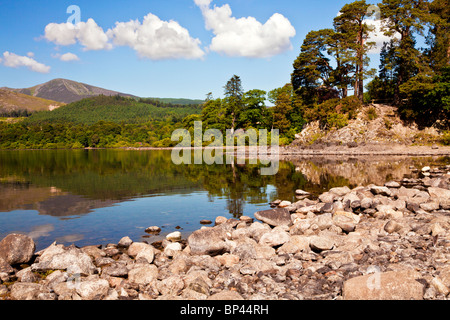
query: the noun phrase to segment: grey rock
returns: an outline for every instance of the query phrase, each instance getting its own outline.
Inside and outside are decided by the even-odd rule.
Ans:
[[[30,261],[34,253],[36,247],[33,239],[26,235],[18,234],[13,233],[8,235],[0,241],[0,259],[11,265],[26,263]]]
[[[312,236],[310,239],[310,248],[315,251],[333,250],[334,246],[334,241],[331,239],[327,237],[321,236]]]
[[[291,217],[288,209],[284,208],[278,208],[276,209],[266,210],[257,212],[254,214],[256,219],[257,219],[266,223],[272,226],[289,225],[291,224]]]

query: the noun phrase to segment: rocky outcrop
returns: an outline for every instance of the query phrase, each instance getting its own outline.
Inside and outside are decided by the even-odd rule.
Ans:
[[[389,182],[383,185],[332,188],[315,200],[303,199],[282,208],[259,212],[255,217],[258,221],[246,216],[239,219],[216,218],[214,226],[201,228],[184,240],[173,234],[164,240],[156,243],[134,242],[126,236],[117,243],[104,246],[68,247],[55,243],[43,250],[35,253],[32,240],[20,235],[10,235],[1,241],[0,280],[0,295],[1,299],[24,300],[119,300],[124,299],[155,300],[216,300],[264,299],[393,300],[448,299],[450,288],[450,212],[448,193],[450,189],[450,166],[418,171],[418,176]]]

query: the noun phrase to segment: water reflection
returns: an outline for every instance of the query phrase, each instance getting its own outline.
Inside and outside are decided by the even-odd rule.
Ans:
[[[268,203],[276,199],[295,201],[295,189],[302,189],[316,195],[334,187],[347,185],[352,188],[359,185],[382,184],[388,180],[399,180],[409,173],[411,166],[419,168],[426,165],[450,163],[449,158],[354,158],[282,158],[278,173],[273,176],[260,176],[261,166],[252,164],[240,165],[176,165],[171,162],[171,151],[80,150],[76,151],[0,151],[0,213],[0,236],[19,229],[40,239],[51,237],[70,242],[83,241],[87,243],[96,239],[110,239],[110,234],[124,236],[133,232],[142,234],[142,229],[149,226],[149,214],[155,223],[172,227],[186,223],[183,227],[187,229],[195,227],[200,218],[214,219],[214,216],[228,214],[234,218],[244,214],[251,215],[257,210],[268,208]],[[37,212],[38,216],[23,216],[31,212]],[[15,213],[18,216],[5,216],[6,212]],[[43,217],[55,217],[59,223]]]

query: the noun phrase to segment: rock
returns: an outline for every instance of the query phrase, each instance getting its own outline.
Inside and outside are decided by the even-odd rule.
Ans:
[[[424,172],[428,172],[432,169],[428,166],[426,166],[422,168],[421,171]]]
[[[429,202],[425,203],[420,203],[420,208],[426,211],[432,211],[439,210],[440,206],[439,202]]]
[[[240,258],[238,255],[226,253],[225,254],[218,256],[213,257],[220,262],[223,265],[229,268],[239,263]]]
[[[95,280],[81,281],[76,287],[76,292],[78,293],[82,300],[99,300],[105,297],[108,293],[109,288],[109,284],[107,280],[103,279],[97,279]]]
[[[28,268],[23,269],[16,273],[16,276],[20,282],[26,282],[30,283],[37,282],[39,279],[37,275],[32,272],[31,267],[26,267]]]
[[[222,216],[217,216],[219,217],[216,217],[215,221],[215,225],[219,225],[227,222],[228,219],[227,218]]]
[[[365,197],[367,198],[363,198],[361,201],[360,207],[363,209],[367,209],[371,208],[373,203],[373,199],[371,198]]]
[[[252,218],[248,216],[241,216],[240,219],[240,221],[247,223],[253,223],[253,218]]]
[[[170,241],[175,242],[181,241],[182,236],[181,232],[177,231],[170,233],[167,235],[166,234],[166,239]]]
[[[143,257],[150,261],[148,262],[150,263],[153,261],[154,257],[154,250],[153,246],[143,242],[134,242],[128,247],[127,254],[131,257],[137,259],[139,254],[139,257]]]
[[[348,193],[352,191],[346,186],[342,187],[339,187],[331,188],[328,192],[334,193],[336,195],[342,197],[346,195]]]
[[[392,188],[400,188],[401,186],[401,184],[395,181],[388,181],[390,182],[386,182],[384,185],[385,187]]]
[[[370,187],[370,191],[374,194],[377,195],[387,196],[391,196],[392,193],[390,189],[384,186],[374,186]]]
[[[230,300],[244,300],[244,298],[237,292],[235,291],[225,290],[218,293],[212,295],[207,298],[207,300],[221,300],[225,301]]]
[[[318,250],[318,252],[326,250],[332,250],[334,247],[334,242],[333,240],[326,237],[320,236],[312,236],[310,239],[310,245],[311,249],[317,252]]]
[[[283,208],[284,208],[289,206],[293,203],[289,201],[284,200],[286,201],[282,201],[278,206],[278,207]]]
[[[417,280],[421,278],[421,275],[417,272],[413,270],[406,270],[404,271],[391,271],[383,273],[376,273],[352,278],[344,282],[343,291],[343,299],[346,300],[422,300],[424,292],[424,285]]]
[[[39,300],[38,296],[42,293],[50,293],[50,290],[41,284],[35,283],[29,283],[15,282],[11,287],[11,300]]]
[[[200,221],[200,224],[204,225],[208,225],[213,223],[211,222],[213,221],[204,219]]]
[[[450,190],[436,187],[429,187],[428,190],[428,192],[432,198],[437,198],[440,200],[450,199]]]
[[[446,230],[438,223],[433,223],[431,227],[431,235],[434,236],[439,236],[444,235],[446,234]]]
[[[350,218],[355,224],[359,223],[360,219],[359,215],[353,214],[352,212],[344,211],[337,211],[333,214],[333,218],[337,217],[338,216],[344,216]]]
[[[354,231],[356,227],[356,223],[355,220],[350,217],[343,215],[335,215],[333,218],[333,224],[340,228],[345,232],[347,233],[352,232]]]
[[[289,241],[290,238],[288,233],[285,231],[276,228],[271,231],[264,234],[261,238],[259,242],[260,244],[272,247],[278,246],[283,244]]]
[[[322,193],[319,197],[319,200],[324,203],[333,203],[334,200],[338,197],[335,193],[329,192],[324,192],[326,193]]]
[[[255,218],[264,222],[272,226],[279,226],[284,225],[289,226],[291,223],[291,216],[288,209],[283,208],[279,208],[275,209],[267,210],[257,212],[254,214]]]
[[[181,243],[175,242],[167,245],[164,249],[164,254],[168,256],[169,257],[173,257],[176,253],[181,251],[182,249]]]
[[[402,229],[402,225],[398,223],[394,220],[389,220],[386,224],[385,223],[384,230],[390,234],[396,232],[400,231]]]
[[[113,260],[114,262],[102,268],[102,275],[107,275],[115,277],[126,277],[128,274],[128,269],[125,263],[123,263],[117,262]]]
[[[31,259],[34,253],[36,247],[33,239],[26,235],[18,234],[12,234],[8,235],[0,241],[0,260],[3,259],[7,264],[14,265],[24,263],[28,263]]]
[[[135,267],[128,272],[128,278],[129,282],[140,285],[140,284],[145,285],[150,283],[156,279],[158,275],[158,269],[155,265],[151,264],[147,264],[145,265],[139,265]]]
[[[431,282],[431,284],[437,291],[445,296],[446,296],[450,293],[450,289],[445,285],[439,277],[434,277]]]
[[[71,247],[64,249],[53,244],[49,248],[48,247],[39,258],[39,262],[31,265],[32,271],[62,270],[66,270],[72,274],[79,274],[88,275],[92,274],[97,270],[89,255],[84,252],[80,249],[73,247]]]
[[[204,228],[195,231],[189,236],[187,240],[192,254],[197,255],[217,255],[222,254],[229,251],[230,247],[226,242],[227,237],[227,233],[229,230],[226,223],[213,227]]]
[[[161,228],[157,226],[151,226],[147,228],[146,228],[145,232],[148,233],[159,233],[161,232]]]
[[[122,238],[121,238],[119,242],[118,241],[118,246],[121,247],[127,248],[134,242],[127,236]]]
[[[148,245],[144,247],[139,251],[135,257],[135,260],[140,260],[138,259],[142,258],[146,259],[148,263],[152,263],[154,259],[154,247],[150,245]]]
[[[305,198],[311,195],[310,193],[300,189],[297,189],[295,192],[296,197],[299,198]]]

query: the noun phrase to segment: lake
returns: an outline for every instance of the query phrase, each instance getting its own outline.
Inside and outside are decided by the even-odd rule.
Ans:
[[[355,187],[359,185],[380,184],[390,180],[398,180],[409,174],[411,167],[421,168],[426,165],[440,165],[450,163],[449,157],[336,158],[292,158],[280,162],[278,174],[271,176],[260,175],[261,165],[255,164],[175,165],[171,160],[171,150],[30,150],[26,151],[0,151],[0,239],[13,232],[28,234],[34,239],[38,250],[45,248],[55,241],[67,245],[74,244],[78,246],[116,243],[124,236],[128,236],[134,241],[146,241],[150,243],[161,239],[167,234],[177,230],[182,232],[185,237],[201,227],[200,220],[205,219],[213,221],[220,215],[229,218],[238,218],[242,215],[253,217],[256,211],[270,209],[269,202],[278,199],[295,201],[295,190],[300,189],[310,192],[316,196],[332,187],[343,186]],[[145,229],[151,225],[163,228],[159,235],[146,234]]]

